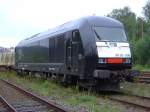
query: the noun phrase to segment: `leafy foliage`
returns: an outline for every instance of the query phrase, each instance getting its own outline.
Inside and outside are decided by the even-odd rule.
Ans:
[[[143,7],[145,17],[148,21],[150,18],[150,0],[148,0],[147,5],[146,3],[145,7]]]
[[[148,64],[150,65],[150,38],[149,37],[145,37],[141,39],[140,39],[136,42],[134,50],[136,50],[133,52],[135,52],[134,56],[136,60],[135,59],[136,63],[139,63],[143,65]]]

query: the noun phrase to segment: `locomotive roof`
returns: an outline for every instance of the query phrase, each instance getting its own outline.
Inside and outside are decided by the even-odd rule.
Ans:
[[[78,29],[86,22],[91,26],[100,26],[105,27],[103,26],[108,27],[119,27],[123,28],[123,24],[117,20],[113,19],[109,17],[105,17],[93,16],[87,16],[89,17],[85,17],[72,21],[66,23],[52,29],[47,30],[47,31],[36,34],[32,36],[31,37],[21,41],[18,45],[18,46],[22,46],[32,42],[46,38],[52,36],[63,33],[64,32],[69,31],[74,29]]]

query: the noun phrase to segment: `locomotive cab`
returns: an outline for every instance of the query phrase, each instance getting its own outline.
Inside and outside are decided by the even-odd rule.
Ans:
[[[106,86],[108,82],[113,83],[111,84],[115,87],[113,88],[118,88],[119,86],[119,82],[129,76],[129,69],[131,69],[131,64],[132,66],[130,47],[123,27],[93,27],[93,29],[95,36],[96,45],[97,53],[97,57],[98,57],[96,69],[94,72],[94,77],[98,78],[100,81],[98,82],[100,82],[104,81],[103,84],[104,85],[105,80],[106,82]],[[111,87],[107,89],[109,89],[112,87],[110,86],[108,87]]]
[[[113,27],[94,27],[93,29],[95,33],[95,37],[97,50],[98,56],[98,64],[99,68],[114,69],[119,69],[130,68],[131,66],[131,54],[129,44],[127,40],[125,32],[123,28],[117,27],[119,28]],[[118,66],[119,65],[121,66]]]

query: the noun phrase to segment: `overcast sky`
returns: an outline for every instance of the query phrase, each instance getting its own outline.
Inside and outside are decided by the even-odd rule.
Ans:
[[[94,14],[98,16],[104,16],[111,12],[113,9],[117,9],[122,8],[125,6],[129,6],[131,9],[131,11],[135,12],[137,16],[143,16],[142,13],[142,8],[146,3],[147,0],[0,0],[0,46],[7,47],[16,46],[19,41],[25,38],[32,36],[32,35],[46,30],[54,27],[68,21],[73,20],[77,18]]]

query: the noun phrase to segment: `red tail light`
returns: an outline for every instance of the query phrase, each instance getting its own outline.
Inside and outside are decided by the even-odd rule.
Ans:
[[[125,62],[124,61],[124,59],[120,58],[107,58],[107,63],[112,64],[117,64]]]

